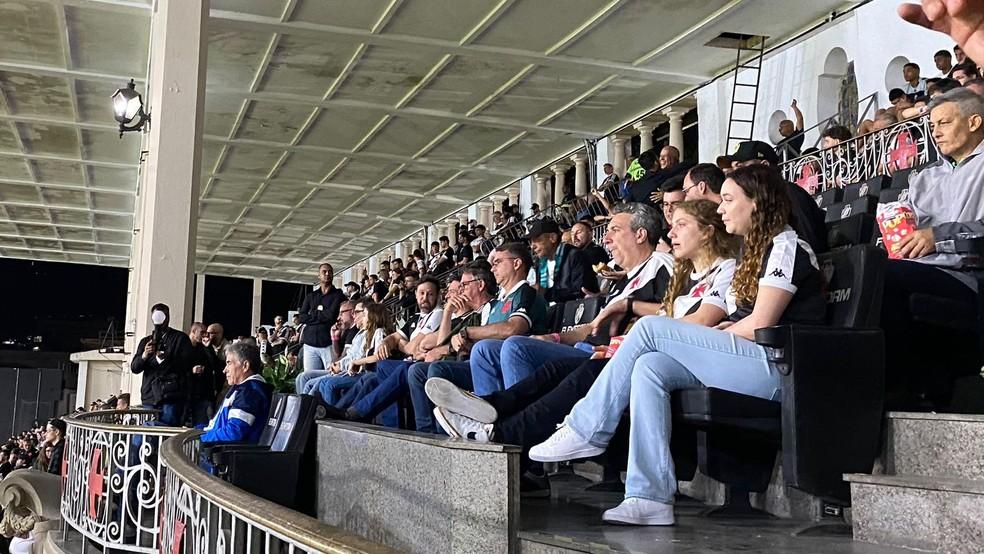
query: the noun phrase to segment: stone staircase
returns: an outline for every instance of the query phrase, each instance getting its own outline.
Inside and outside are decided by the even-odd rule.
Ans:
[[[851,483],[853,533],[856,540],[888,546],[935,552],[984,552],[984,415],[972,415],[892,412],[887,415],[883,474],[845,474],[845,479]]]

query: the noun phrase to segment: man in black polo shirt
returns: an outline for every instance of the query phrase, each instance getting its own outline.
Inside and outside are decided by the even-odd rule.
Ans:
[[[319,265],[319,287],[306,295],[298,314],[300,321],[304,326],[301,338],[303,346],[303,367],[306,373],[312,371],[325,372],[334,360],[331,337],[331,328],[338,318],[341,304],[346,299],[342,291],[333,286],[333,267],[327,263]]]
[[[151,309],[151,317],[155,327],[154,332],[140,340],[130,364],[130,371],[135,374],[143,374],[141,393],[142,404],[146,407],[160,410],[158,423],[169,426],[182,426],[185,409],[189,398],[188,386],[193,358],[192,346],[189,337],[181,331],[169,327],[169,306],[158,302]]]

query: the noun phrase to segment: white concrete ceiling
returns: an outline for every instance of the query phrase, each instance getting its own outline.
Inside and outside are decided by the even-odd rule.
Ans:
[[[310,282],[318,262],[326,259],[343,268],[578,148],[583,138],[606,135],[728,69],[735,52],[703,45],[722,32],[768,35],[773,44],[819,21],[830,11],[855,5],[843,0],[401,0],[211,0],[204,154],[196,270],[202,273]],[[126,266],[130,249],[140,141],[133,133],[118,139],[108,96],[133,76],[144,91],[151,0],[3,0],[0,4],[0,256]]]

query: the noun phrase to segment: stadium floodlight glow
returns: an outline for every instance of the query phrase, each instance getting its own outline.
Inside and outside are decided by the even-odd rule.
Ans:
[[[126,87],[118,89],[111,97],[113,106],[115,120],[120,123],[120,139],[126,131],[140,131],[150,119],[150,115],[145,112],[141,95],[135,89],[135,83],[132,78]]]

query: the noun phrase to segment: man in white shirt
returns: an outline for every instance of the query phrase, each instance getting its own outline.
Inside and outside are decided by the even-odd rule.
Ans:
[[[906,82],[903,90],[911,99],[918,95],[922,95],[926,93],[926,80],[920,77],[920,68],[917,64],[909,62],[903,66],[903,76]]]

